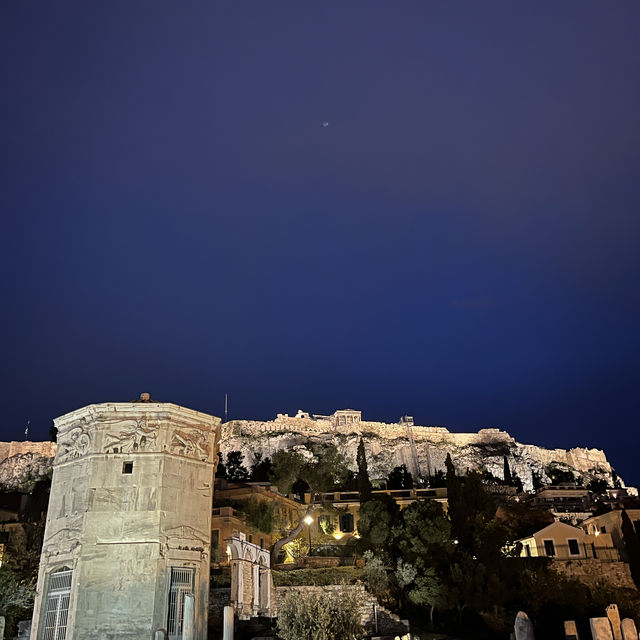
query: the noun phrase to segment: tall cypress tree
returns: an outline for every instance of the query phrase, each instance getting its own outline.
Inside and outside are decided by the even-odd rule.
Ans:
[[[452,524],[452,532],[457,539],[463,526],[462,523],[464,516],[464,506],[461,502],[461,481],[457,474],[449,452],[445,460],[446,474],[446,480],[448,507],[448,514]]]
[[[372,485],[368,473],[368,467],[363,439],[361,436],[358,447],[356,459],[358,471],[357,472],[357,479],[358,489],[360,496],[360,503],[364,502],[372,497]]]
[[[504,470],[503,475],[504,481],[506,485],[511,486],[513,482],[513,480],[508,461],[506,454],[504,457]]]

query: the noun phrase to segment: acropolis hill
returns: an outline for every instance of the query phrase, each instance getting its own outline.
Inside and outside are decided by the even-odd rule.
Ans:
[[[271,456],[278,450],[296,450],[310,456],[313,444],[334,443],[345,456],[351,468],[355,470],[356,451],[360,437],[364,440],[371,478],[384,479],[394,467],[404,464],[413,475],[425,477],[443,469],[448,452],[456,466],[462,473],[469,469],[485,469],[501,479],[506,455],[511,469],[521,479],[526,490],[532,490],[532,472],[537,473],[543,483],[551,483],[548,473],[550,466],[571,471],[585,484],[595,478],[604,478],[612,485],[612,468],[603,450],[582,448],[562,449],[547,449],[539,446],[519,443],[506,432],[498,429],[482,429],[475,433],[454,433],[443,427],[415,425],[411,416],[403,416],[395,424],[363,420],[361,412],[356,410],[340,410],[329,416],[315,415],[300,411],[294,416],[280,414],[272,421],[232,420],[222,424],[220,448],[225,457],[230,451],[239,450],[244,454],[244,464],[248,469],[254,463],[257,453],[263,458]],[[0,487],[7,489],[22,488],[50,471],[56,445],[49,442],[0,442]]]
[[[612,468],[603,450],[582,448],[562,449],[547,449],[538,446],[519,443],[506,432],[498,429],[482,429],[475,433],[454,433],[443,427],[414,425],[412,416],[403,416],[395,424],[363,420],[360,410],[338,410],[330,416],[314,415],[299,410],[295,416],[280,413],[273,421],[232,420],[222,425],[221,450],[225,456],[229,451],[240,450],[245,456],[245,466],[252,466],[256,452],[267,458],[280,449],[306,451],[313,443],[333,442],[347,458],[351,468],[355,470],[356,451],[360,437],[364,440],[371,478],[384,478],[396,466],[404,464],[413,475],[427,476],[444,469],[446,456],[449,452],[455,465],[462,473],[468,469],[485,469],[501,479],[504,468],[504,455],[508,460],[511,471],[518,474],[526,490],[532,490],[532,472],[536,472],[544,483],[552,482],[547,474],[550,465],[569,470],[585,483],[595,478],[605,478],[611,483]]]

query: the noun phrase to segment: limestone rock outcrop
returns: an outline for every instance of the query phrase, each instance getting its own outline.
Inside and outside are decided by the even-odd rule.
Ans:
[[[333,442],[347,459],[352,471],[356,468],[356,453],[360,436],[364,440],[370,476],[375,479],[385,478],[394,467],[404,464],[414,476],[427,476],[445,468],[445,459],[449,452],[458,471],[485,470],[502,479],[505,455],[512,473],[517,474],[526,490],[532,490],[534,472],[544,484],[552,482],[548,472],[550,467],[570,471],[585,484],[593,479],[603,478],[613,487],[612,468],[603,450],[582,448],[565,449],[548,449],[538,446],[519,443],[506,432],[498,429],[482,429],[475,433],[454,433],[445,428],[414,425],[412,418],[406,416],[397,423],[381,423],[361,420],[360,412],[346,410],[337,412],[331,416],[313,416],[300,410],[296,416],[281,414],[273,421],[234,420],[223,424],[221,446],[222,455],[235,450],[243,452],[245,466],[251,467],[258,452],[265,458],[280,450],[297,450],[311,456],[311,448],[316,444]]]
[[[50,476],[56,451],[56,444],[52,442],[27,442],[0,442],[0,491],[30,491],[35,483],[39,480]]]
[[[483,469],[502,479],[505,455],[508,460],[511,472],[517,474],[526,490],[533,490],[533,472],[546,484],[551,482],[548,472],[551,466],[569,471],[585,484],[593,479],[602,478],[613,487],[613,469],[602,450],[585,448],[553,449],[518,442],[506,432],[498,429],[482,429],[475,433],[454,433],[446,428],[414,425],[412,418],[405,416],[396,423],[386,423],[362,420],[360,411],[342,410],[330,416],[313,416],[300,410],[296,416],[280,414],[273,421],[233,420],[223,424],[220,449],[224,457],[231,451],[237,450],[243,452],[245,466],[250,467],[258,454],[268,458],[279,450],[298,450],[310,456],[313,444],[336,443],[354,471],[357,447],[361,436],[365,442],[370,476],[375,479],[385,478],[394,467],[404,464],[414,476],[427,476],[444,469],[447,452],[459,471]],[[19,490],[50,473],[56,450],[55,442],[12,442],[0,444],[0,490]]]

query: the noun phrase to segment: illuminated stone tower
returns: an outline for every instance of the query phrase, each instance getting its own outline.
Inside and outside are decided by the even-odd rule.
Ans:
[[[152,638],[156,630],[166,629],[171,640],[182,638],[184,598],[189,592],[195,596],[195,638],[206,638],[211,535],[211,507],[221,419],[172,404],[153,402],[143,393],[139,401],[128,403],[107,403],[87,406],[55,419],[58,440],[32,626],[31,640],[139,640]]]

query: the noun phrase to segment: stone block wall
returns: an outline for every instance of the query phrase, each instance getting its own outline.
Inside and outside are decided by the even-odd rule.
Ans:
[[[52,442],[13,441],[8,442],[0,442],[0,462],[15,455],[29,453],[34,453],[44,457],[54,458],[56,451],[56,443]]]
[[[571,578],[575,578],[588,585],[594,587],[603,582],[606,582],[613,586],[632,589],[636,588],[631,575],[629,565],[623,562],[603,562],[597,559],[589,558],[590,559],[572,560],[554,560],[551,565],[552,569]]]

